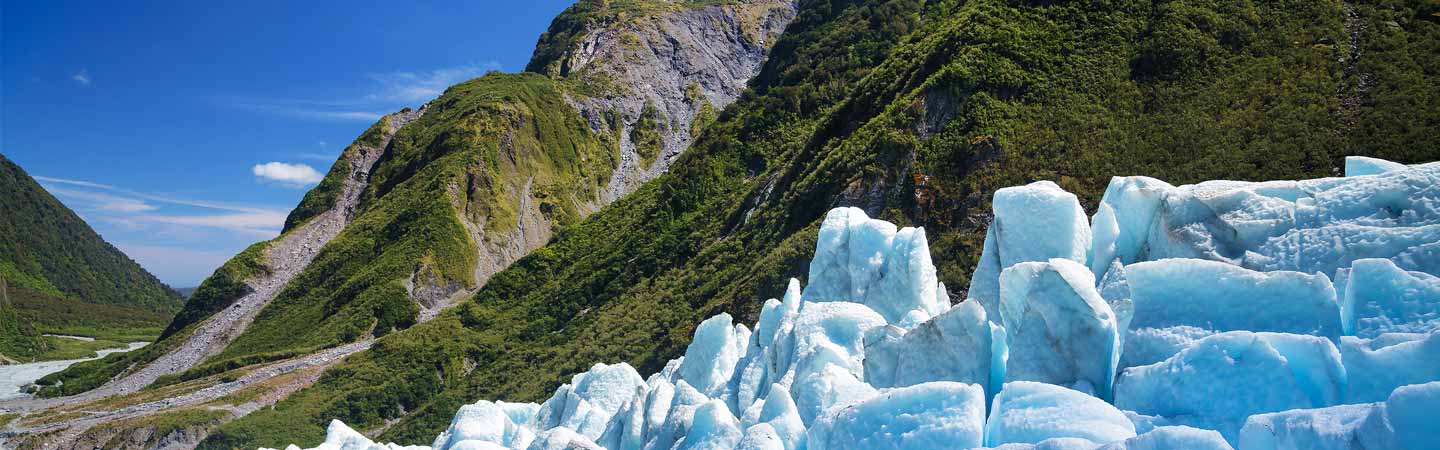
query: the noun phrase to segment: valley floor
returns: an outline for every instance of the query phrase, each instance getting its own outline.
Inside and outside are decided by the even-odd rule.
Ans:
[[[58,341],[76,341],[88,344],[97,344],[106,347],[96,350],[89,350],[84,346],[77,346],[72,348],[83,349],[90,354],[78,358],[45,360],[29,363],[13,364],[0,367],[0,406],[4,401],[22,398],[26,396],[22,389],[28,385],[48,374],[60,371],[76,363],[101,358],[108,354],[131,351],[145,346],[149,342],[134,342],[127,344],[122,344],[118,347],[111,346],[107,341],[97,341],[92,338],[62,337],[47,335],[53,337]]]
[[[209,428],[268,406],[296,391],[312,384],[327,367],[351,354],[368,349],[373,341],[369,339],[304,356],[252,368],[151,389],[123,392],[118,385],[111,384],[79,395],[56,398],[29,398],[0,401],[0,447],[11,449],[103,448],[191,448],[202,439]]]

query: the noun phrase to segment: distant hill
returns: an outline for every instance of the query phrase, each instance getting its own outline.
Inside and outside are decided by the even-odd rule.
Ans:
[[[8,300],[2,304],[7,325],[0,328],[0,352],[11,357],[34,357],[47,350],[37,333],[77,334],[122,340],[153,338],[183,304],[181,297],[97,234],[78,216],[46,191],[18,165],[0,154],[0,277],[5,280]]]
[[[184,288],[174,288],[173,290],[179,295],[183,298],[188,299],[194,292],[198,288],[194,287],[186,287]]]

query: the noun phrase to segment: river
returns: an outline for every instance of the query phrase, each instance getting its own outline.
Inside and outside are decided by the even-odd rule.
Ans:
[[[98,350],[96,357],[80,359],[48,361],[24,364],[17,364],[0,366],[0,401],[8,400],[29,396],[22,392],[21,388],[48,374],[60,371],[76,363],[100,358],[113,353],[131,351],[145,346],[149,342],[131,342],[127,347]]]

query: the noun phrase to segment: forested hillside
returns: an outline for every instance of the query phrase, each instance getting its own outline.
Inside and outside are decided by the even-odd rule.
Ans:
[[[134,307],[154,312],[171,313],[179,309],[182,299],[129,258],[106,242],[76,215],[47,192],[17,165],[0,154],[0,193],[0,209],[6,212],[0,219],[0,268],[12,285],[51,295],[83,300],[90,303]]]
[[[458,406],[483,397],[541,401],[567,376],[600,361],[626,361],[648,374],[683,350],[698,320],[724,310],[752,323],[763,298],[780,295],[788,277],[803,277],[820,215],[833,206],[852,205],[897,224],[925,226],[942,280],[959,296],[978,257],[994,188],[1052,179],[1093,207],[1111,174],[1149,175],[1178,184],[1209,179],[1294,179],[1338,174],[1344,155],[1371,155],[1408,163],[1440,159],[1440,23],[1439,6],[1427,1],[1302,2],[1282,1],[1051,2],[806,0],[747,92],[711,125],[665,174],[575,225],[561,229],[550,243],[495,275],[473,298],[434,320],[378,340],[372,348],[329,370],[315,386],[218,430],[202,448],[277,446],[301,437],[318,443],[326,420],[337,417],[387,441],[420,442],[442,429]]]
[[[178,295],[93,231],[83,220],[57,200],[16,164],[0,154],[0,275],[6,286],[8,301],[0,305],[8,319],[0,329],[0,354],[19,360],[74,357],[75,353],[51,354],[57,346],[74,343],[39,338],[39,333],[75,334],[117,341],[153,339],[184,302]]]

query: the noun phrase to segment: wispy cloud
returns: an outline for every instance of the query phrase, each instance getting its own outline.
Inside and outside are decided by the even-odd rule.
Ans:
[[[311,166],[304,164],[293,164],[278,162],[270,162],[262,164],[258,164],[252,167],[252,173],[257,177],[263,180],[275,182],[290,187],[302,188],[317,183],[323,179],[323,175]]]
[[[132,230],[143,230],[158,226],[169,227],[207,228],[233,232],[239,232],[258,237],[272,237],[278,234],[288,213],[287,209],[259,207],[181,198],[135,191],[101,183],[54,177],[34,176],[48,191],[60,198],[88,220],[98,220]]]
[[[367,74],[367,78],[372,84],[365,93],[353,96],[328,99],[304,99],[240,96],[216,97],[220,103],[229,107],[249,110],[261,113],[311,120],[332,121],[355,121],[372,122],[378,120],[384,113],[408,106],[415,106],[438,97],[450,86],[501,68],[497,62],[487,62],[423,71],[399,71]]]
[[[92,81],[87,69],[82,68],[77,72],[71,76],[72,80],[82,85],[90,85]]]
[[[496,61],[482,64],[474,64],[421,72],[405,71],[371,74],[370,78],[381,85],[381,90],[367,97],[373,100],[391,102],[420,103],[436,98],[450,86],[485,74],[491,71],[500,70],[500,66]]]
[[[110,190],[117,190],[117,188],[109,185],[78,180],[50,177],[35,175],[34,178],[42,182],[46,182],[66,184],[89,187]]]
[[[216,228],[247,233],[260,237],[271,237],[277,235],[279,230],[284,224],[287,214],[279,211],[266,211],[262,212],[209,215],[142,215],[136,216],[137,221],[161,224]]]
[[[374,110],[366,110],[362,104],[350,102],[332,102],[305,100],[266,98],[234,97],[221,97],[218,101],[227,106],[267,114],[284,116],[302,119],[328,121],[353,121],[374,122],[384,115]]]
[[[130,257],[138,261],[145,267],[162,278],[162,280],[173,287],[189,287],[197,285],[199,281],[209,276],[214,267],[218,267],[232,256],[232,252],[200,250],[170,246],[127,242],[113,243]]]
[[[138,199],[123,197],[104,193],[53,186],[47,189],[55,195],[75,200],[91,205],[90,207],[100,211],[130,213],[150,211],[157,209],[155,206]]]
[[[327,162],[334,162],[339,156],[338,152],[334,154],[328,153],[305,152],[304,152],[293,155],[297,158],[316,161]]]

